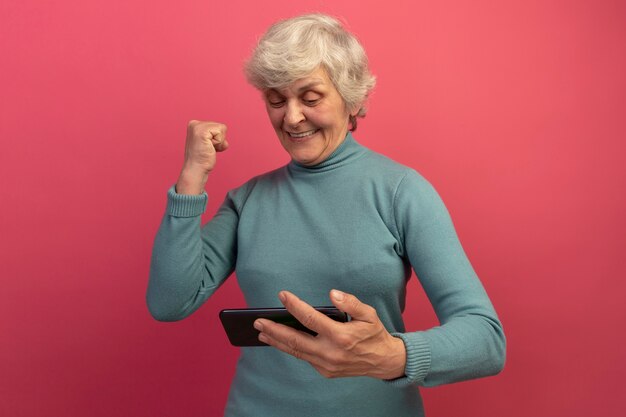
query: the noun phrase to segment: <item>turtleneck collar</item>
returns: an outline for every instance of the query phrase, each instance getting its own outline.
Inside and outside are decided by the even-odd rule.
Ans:
[[[292,159],[287,168],[294,173],[310,173],[325,172],[337,168],[357,159],[366,152],[366,148],[356,142],[351,133],[352,132],[348,132],[344,140],[327,159],[315,165],[304,165]]]

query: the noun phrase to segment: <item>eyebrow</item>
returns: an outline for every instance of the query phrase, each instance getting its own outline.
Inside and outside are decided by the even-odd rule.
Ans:
[[[321,84],[324,84],[324,80],[320,79],[315,79],[310,82],[298,88],[297,92],[300,93],[311,88]],[[280,91],[275,88],[271,89],[267,91],[273,91],[279,94],[283,94]]]
[[[324,83],[323,80],[319,79],[312,81],[307,84],[303,86],[298,89],[298,92],[302,92],[303,90],[307,90],[313,87]]]

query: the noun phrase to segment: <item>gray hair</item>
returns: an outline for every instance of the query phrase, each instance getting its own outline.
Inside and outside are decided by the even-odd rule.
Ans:
[[[299,16],[277,22],[271,26],[261,38],[244,68],[247,79],[253,86],[260,90],[284,88],[295,81],[307,76],[320,66],[324,68],[333,84],[341,96],[347,108],[351,111],[360,106],[357,117],[364,117],[366,113],[365,100],[375,85],[376,80],[369,70],[367,56],[364,49],[355,36],[347,31],[338,20],[327,15],[317,13]],[[356,130],[356,117],[350,116],[351,130]]]

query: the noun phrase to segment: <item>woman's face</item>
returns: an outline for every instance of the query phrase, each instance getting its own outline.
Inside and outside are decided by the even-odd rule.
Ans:
[[[325,160],[343,141],[348,131],[350,114],[347,109],[342,98],[336,89],[323,68],[318,68],[308,76],[298,80],[281,90],[269,89],[264,92],[265,103],[270,120],[283,146],[293,160],[305,165],[315,165]],[[353,112],[355,116],[358,110]]]

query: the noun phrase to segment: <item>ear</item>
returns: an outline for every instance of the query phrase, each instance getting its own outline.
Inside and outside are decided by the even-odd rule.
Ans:
[[[356,117],[362,108],[364,103],[362,102],[358,103],[350,110],[350,116]]]

